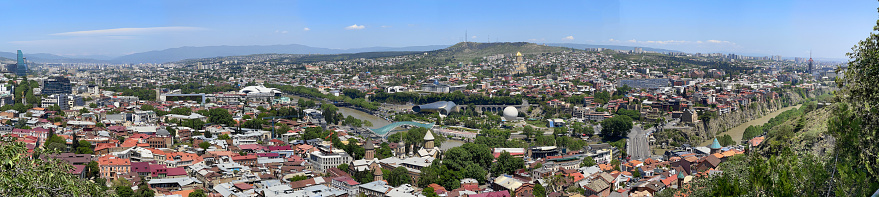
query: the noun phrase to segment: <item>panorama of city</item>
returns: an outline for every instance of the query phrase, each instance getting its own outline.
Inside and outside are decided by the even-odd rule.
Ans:
[[[671,2],[661,1],[381,1],[352,2],[255,1],[251,2],[199,1],[104,1],[8,2],[1,19],[0,46],[0,196],[237,197],[457,197],[842,196],[879,196],[879,23],[878,2],[794,1]]]

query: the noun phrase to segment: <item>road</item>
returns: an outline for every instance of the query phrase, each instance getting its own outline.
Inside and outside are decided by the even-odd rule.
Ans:
[[[638,160],[643,160],[649,157],[650,153],[649,144],[647,136],[648,130],[645,130],[638,125],[634,125],[629,133],[627,143],[627,152],[631,157],[631,159]]]

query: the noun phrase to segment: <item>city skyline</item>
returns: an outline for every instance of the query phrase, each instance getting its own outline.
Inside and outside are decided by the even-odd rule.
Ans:
[[[48,53],[71,57],[112,57],[141,52],[188,46],[235,46],[299,44],[316,47],[334,48],[395,47],[437,45],[449,45],[466,40],[480,42],[497,42],[568,43],[649,47],[696,53],[733,53],[749,55],[780,55],[784,57],[808,57],[810,49],[816,58],[844,58],[851,46],[872,30],[875,2],[849,2],[845,4],[817,1],[747,2],[648,2],[632,1],[610,2],[557,2],[553,4],[533,4],[529,2],[411,2],[401,1],[328,3],[324,2],[259,2],[248,4],[158,1],[128,2],[58,2],[53,3],[33,2],[10,2],[8,16],[29,16],[25,17],[4,17],[0,22],[13,31],[0,32],[1,52],[23,50],[29,53]]]

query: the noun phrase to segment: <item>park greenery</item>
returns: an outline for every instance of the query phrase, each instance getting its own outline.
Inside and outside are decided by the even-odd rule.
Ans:
[[[74,167],[63,161],[52,159],[40,159],[40,155],[59,153],[56,151],[40,148],[35,149],[33,153],[29,153],[24,143],[14,141],[14,138],[4,138],[0,145],[0,186],[0,194],[13,194],[17,196],[112,196],[115,194],[107,193],[100,183],[102,181],[96,180],[97,183],[78,178],[68,172]],[[97,174],[90,170],[89,174]]]
[[[754,126],[746,129],[745,138],[767,133],[766,140],[752,153],[733,157],[718,167],[722,174],[698,179],[685,189],[666,189],[657,196],[675,196],[685,193],[691,196],[871,196],[879,189],[879,123],[879,85],[879,77],[879,35],[874,31],[879,31],[879,20],[868,38],[858,43],[848,55],[850,59],[846,68],[836,70],[846,77],[835,79],[841,90],[835,92],[836,104],[830,106],[831,116],[826,118],[827,135],[835,139],[830,154],[817,155],[808,150],[804,151],[791,146],[804,139],[799,138],[804,132],[805,117],[813,116],[815,107],[810,102],[800,108],[786,111],[762,126]]]

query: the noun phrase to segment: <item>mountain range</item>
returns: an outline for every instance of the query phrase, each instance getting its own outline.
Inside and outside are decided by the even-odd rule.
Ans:
[[[188,59],[207,58],[229,56],[237,56],[257,54],[343,54],[370,52],[399,51],[455,51],[458,45],[436,45],[401,47],[374,47],[347,49],[334,49],[317,47],[295,44],[283,45],[243,46],[214,46],[192,47],[183,47],[137,53],[113,58],[94,56],[98,59],[66,57],[47,53],[25,54],[29,61],[41,63],[126,63],[130,64],[143,63],[162,63],[173,62]],[[602,48],[618,50],[631,50],[635,47],[627,46],[603,45],[577,44],[567,43],[546,43],[541,45],[581,49],[588,48]],[[522,50],[532,49],[539,44],[527,43],[520,43],[516,47],[526,47]],[[16,54],[9,52],[0,52],[0,57],[12,59],[16,59]],[[645,51],[667,52],[674,51],[671,50],[642,47]],[[499,47],[493,43],[476,43],[470,42],[480,47]],[[491,55],[489,54],[474,54],[477,55]]]

